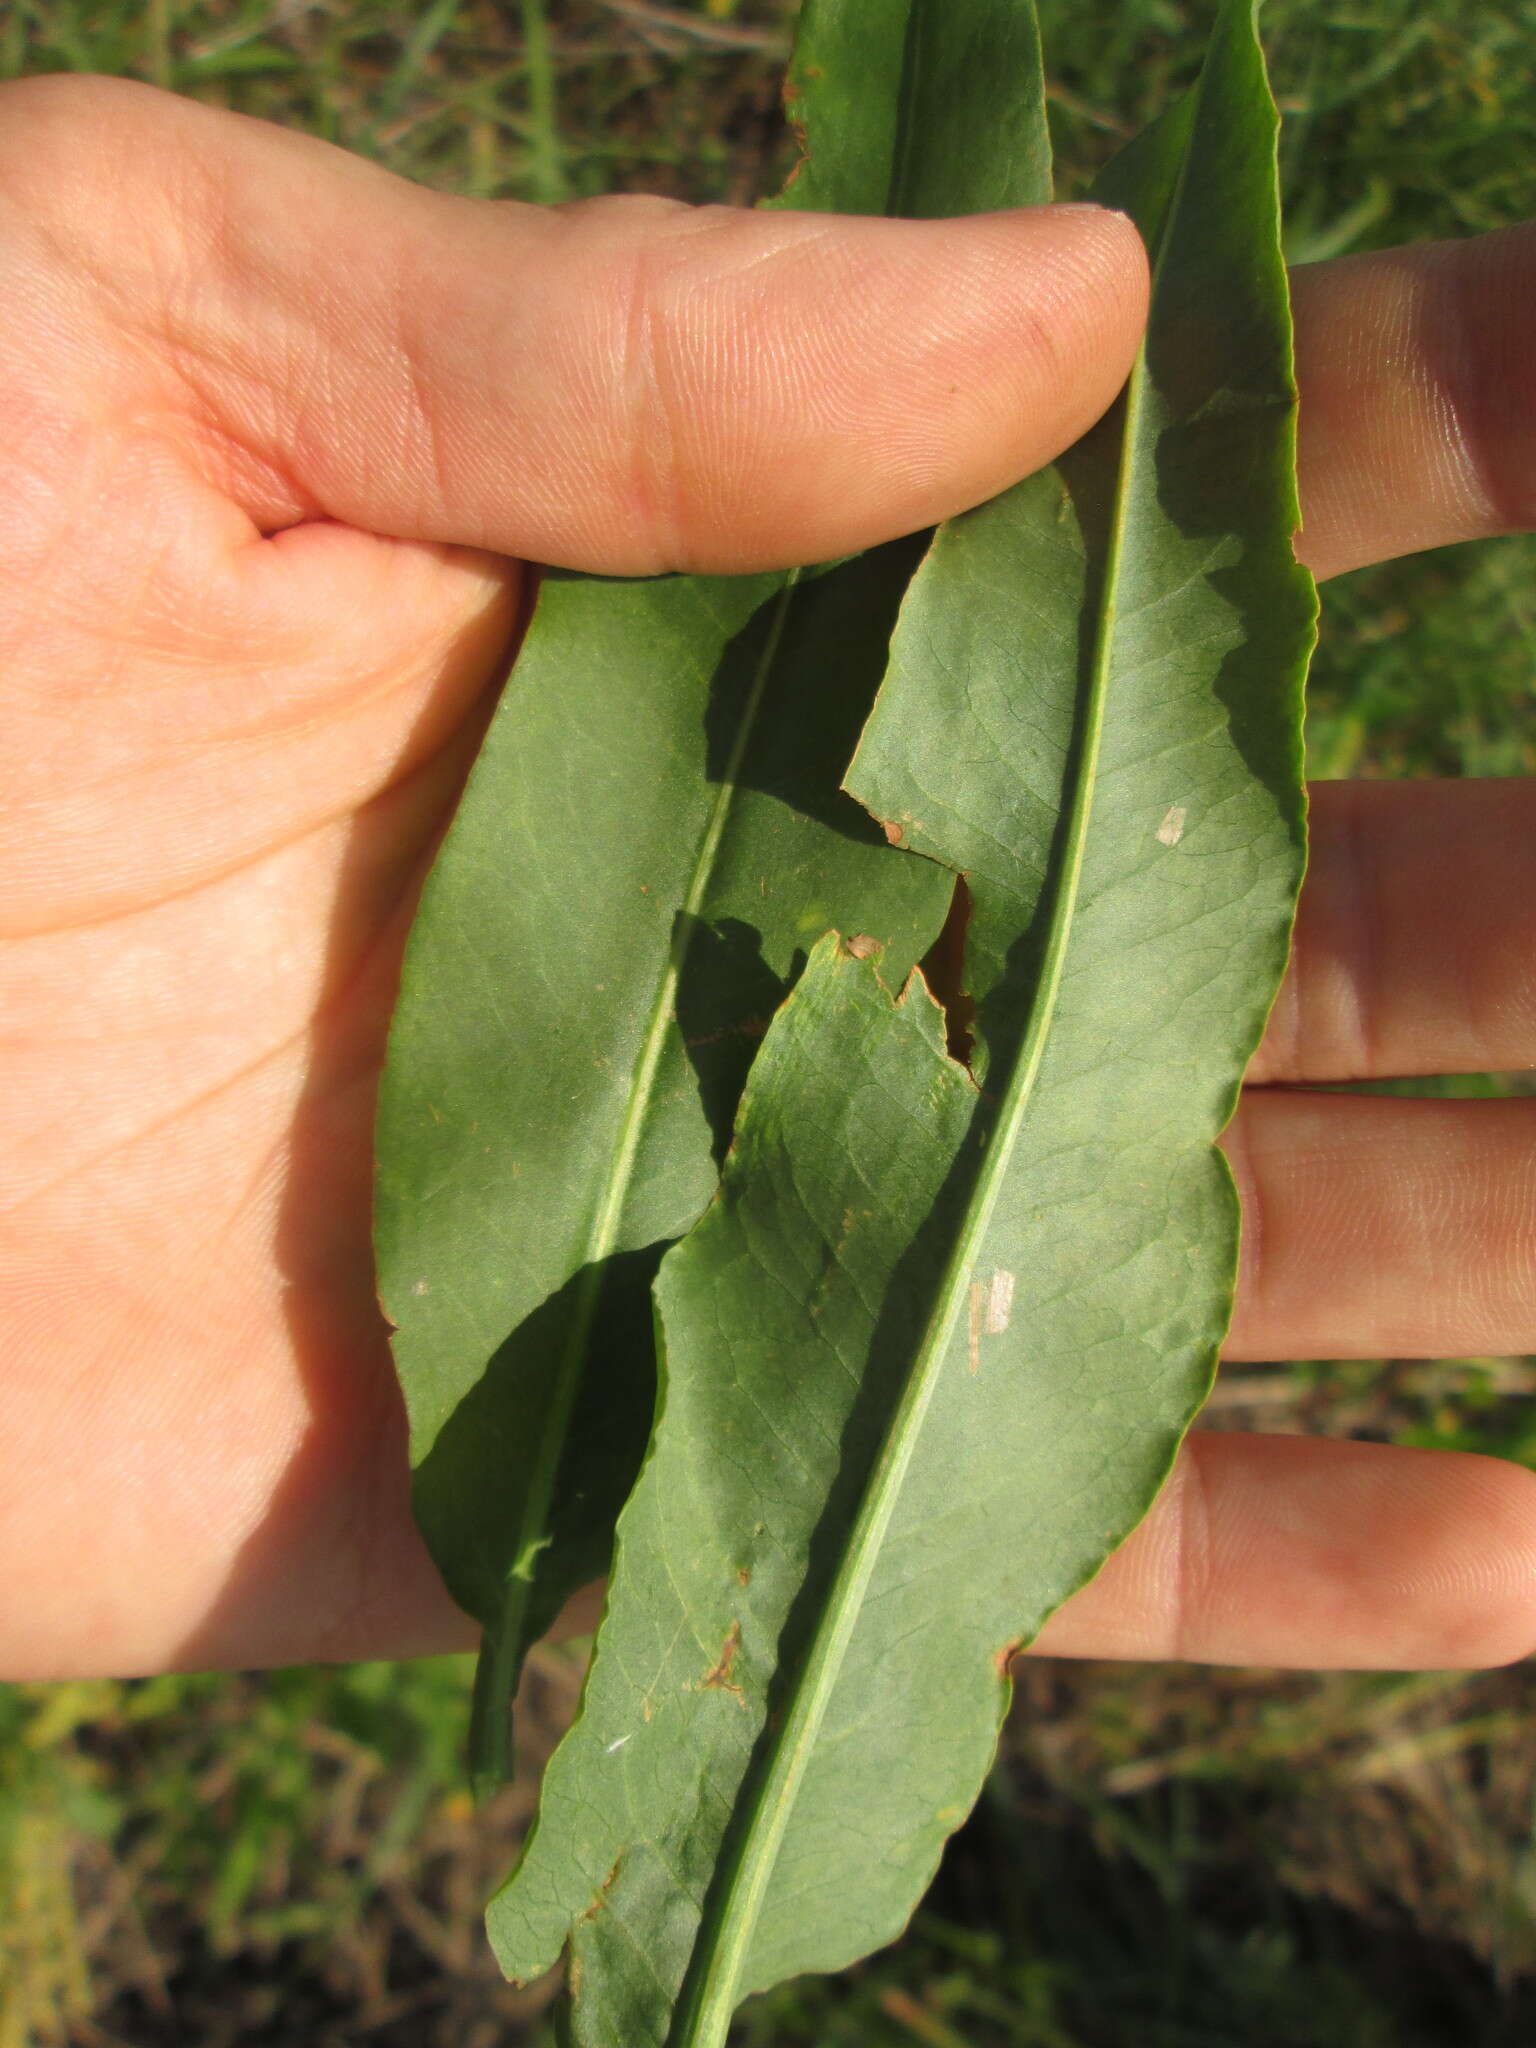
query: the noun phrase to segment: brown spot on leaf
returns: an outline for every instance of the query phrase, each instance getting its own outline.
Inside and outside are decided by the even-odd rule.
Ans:
[[[739,1621],[733,1621],[728,1631],[717,1663],[706,1675],[703,1681],[704,1688],[728,1692],[744,1707],[745,1700],[742,1688],[732,1680],[732,1674],[741,1644],[741,1625]]]
[[[750,1586],[751,1574],[749,1567],[743,1566],[738,1569],[736,1574],[739,1585],[744,1588]]]
[[[858,934],[844,941],[845,951],[854,959],[862,961],[868,960],[882,951],[881,941],[868,934]]]
[[[904,827],[895,821],[882,821],[882,828],[889,844],[893,846],[899,846],[903,843],[904,835]]]
[[[616,1861],[581,1917],[584,1921],[593,1919],[606,1903],[606,1896],[616,1879],[623,1859],[622,1855]]]

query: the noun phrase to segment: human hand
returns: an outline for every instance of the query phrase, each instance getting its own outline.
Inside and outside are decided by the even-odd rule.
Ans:
[[[0,1514],[0,1672],[17,1678],[413,1653],[471,1642],[410,1524],[402,1419],[373,1288],[368,1229],[373,1092],[414,888],[473,752],[520,619],[520,557],[615,572],[748,569],[846,553],[978,501],[1075,439],[1123,381],[1144,309],[1143,259],[1124,222],[1075,210],[926,225],[702,212],[641,200],[541,212],[438,198],[312,142],[119,83],[38,79],[2,92],[0,238],[7,274],[0,623],[9,747],[0,817],[0,992],[10,1085],[0,1112],[0,1297],[11,1334],[0,1425],[12,1461]],[[1197,1439],[1146,1528],[1046,1632],[1052,1650],[1324,1664],[1496,1662],[1536,1637],[1536,1478],[1493,1461],[1224,1434]],[[1234,1357],[1523,1349],[1532,1343],[1530,1105],[1361,1102],[1254,1091],[1230,1139],[1251,1221]],[[1518,787],[1324,790],[1297,964],[1256,1074],[1269,1082],[1527,1063],[1536,1020],[1530,937],[1480,906],[1531,901],[1530,809]],[[1536,277],[1536,249],[1523,238],[1301,274],[1307,558],[1321,570],[1526,522],[1535,414],[1518,411],[1519,279]]]

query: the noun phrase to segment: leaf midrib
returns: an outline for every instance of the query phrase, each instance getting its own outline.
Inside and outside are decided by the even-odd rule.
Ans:
[[[988,1230],[1039,1075],[1063,978],[1087,845],[1118,614],[1116,601],[1147,380],[1145,336],[1126,385],[1120,464],[1102,586],[1103,592],[1066,836],[1066,858],[1053,899],[1039,988],[997,1124],[987,1138],[978,1179],[979,1196],[945,1265],[936,1307],[865,1489],[846,1550],[758,1780],[718,1911],[702,1926],[690,1977],[691,1989],[672,2048],[724,2048],[746,1956],[807,1765],[815,1746],[972,1281],[976,1258]],[[1150,267],[1154,300],[1184,190],[1192,150],[1188,139]],[[1191,117],[1192,133],[1202,87],[1196,86]]]

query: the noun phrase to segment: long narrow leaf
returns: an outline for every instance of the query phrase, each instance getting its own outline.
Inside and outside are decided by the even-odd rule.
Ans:
[[[650,1428],[654,1380],[647,1292],[658,1258],[706,1206],[751,1053],[812,938],[829,923],[882,940],[898,963],[918,957],[943,922],[948,882],[927,862],[896,860],[839,785],[880,674],[896,607],[919,550],[900,542],[827,572],[642,584],[551,577],[412,930],[379,1107],[378,1270],[410,1420],[417,1518],[454,1597],[485,1625],[470,1756],[485,1787],[509,1769],[508,1707],[522,1658],[572,1590],[601,1573]],[[816,160],[779,203],[819,211],[943,216],[1050,197],[1043,119],[1019,119],[1011,95],[960,90],[978,60],[1006,79],[1037,59],[1033,9],[980,0],[943,11],[929,0],[810,0],[797,43],[796,115],[817,138]]]
[[[898,548],[810,576],[622,583],[550,577],[522,655],[426,894],[412,938],[380,1110],[377,1232],[383,1292],[411,1421],[416,1513],[455,1597],[486,1625],[474,1754],[482,1781],[505,1769],[505,1713],[523,1653],[572,1590],[605,1569],[613,1526],[651,1427],[654,1386],[649,1285],[662,1249],[689,1228],[710,1197],[746,1067],[787,984],[829,919],[885,941],[911,961],[944,916],[944,882],[928,863],[892,854],[881,832],[838,787],[874,689],[913,551]]]
[[[830,925],[880,940],[897,968],[918,958],[944,921],[950,882],[933,864],[892,855],[883,835],[839,787],[883,667],[896,609],[921,547],[904,541],[828,570],[754,578],[614,582],[551,576],[413,927],[380,1102],[376,1232],[381,1289],[410,1420],[415,1512],[451,1591],[485,1626],[471,1753],[478,1781],[493,1785],[509,1765],[507,1708],[524,1653],[572,1591],[601,1572],[651,1425],[655,1384],[648,1288],[662,1251],[694,1223],[711,1194],[742,1082],[765,1025],[816,937]],[[977,62],[990,62],[994,81],[1035,66],[1033,10],[990,0],[941,11],[928,0],[826,0],[808,6],[797,48],[797,115],[818,140],[815,162],[781,203],[844,212],[958,213],[1048,197],[1044,121],[1035,102],[960,84]],[[942,124],[969,108],[965,140]],[[841,141],[861,107],[856,148]]]
[[[660,1273],[665,1398],[650,1458],[621,1524],[610,1601],[579,1719],[547,1773],[537,1833],[489,1923],[508,1972],[531,1975],[569,1940],[577,2043],[720,2048],[738,1998],[787,1974],[842,1964],[899,1931],[982,1780],[1007,1698],[1007,1661],[1140,1520],[1209,1384],[1235,1281],[1237,1214],[1230,1178],[1214,1148],[1281,973],[1301,861],[1300,686],[1314,626],[1310,585],[1292,561],[1294,405],[1275,184],[1275,124],[1248,0],[1229,0],[1196,95],[1120,160],[1102,195],[1133,210],[1155,259],[1152,327],[1123,404],[1059,467],[942,532],[904,603],[892,664],[850,778],[856,794],[912,844],[966,872],[974,902],[967,982],[977,999],[974,1079],[947,1055],[935,1010],[919,988],[894,1004],[861,947],[825,942],[770,1032],[750,1082],[720,1199]]]
[[[709,1201],[743,1077],[774,1006],[827,925],[877,938],[909,964],[939,932],[950,884],[932,864],[898,859],[840,787],[920,545],[899,543],[827,572],[638,584],[551,577],[413,928],[379,1109],[378,1267],[411,1427],[417,1517],[454,1597],[486,1625],[470,1753],[481,1785],[503,1778],[510,1756],[506,1711],[523,1655],[571,1592],[602,1570],[650,1428],[654,1380],[648,1288],[659,1258]],[[798,37],[795,109],[818,151],[779,205],[845,213],[960,213],[1050,197],[1044,125],[999,91],[972,105],[982,131],[953,129],[967,101],[957,82],[978,58],[1006,79],[1035,62],[1033,10],[969,0],[938,38],[933,0],[812,0]]]

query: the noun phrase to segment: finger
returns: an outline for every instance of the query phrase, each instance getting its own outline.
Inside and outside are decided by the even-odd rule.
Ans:
[[[1471,1356],[1522,1354],[1536,1349],[1536,1099],[1456,1102],[1260,1090],[1248,1092],[1223,1141],[1243,1202],[1243,1253],[1237,1308],[1225,1354],[1232,1359]]]
[[[1322,782],[1311,787],[1310,855],[1288,974],[1249,1078],[1259,1082],[1316,1082],[1513,1069],[1536,1064],[1536,781]]]
[[[1536,1473],[1494,1458],[1301,1438],[1196,1432],[1148,1518],[1095,1579],[1052,1618],[1034,1646],[1038,1653],[1079,1657],[1182,1660],[1297,1668],[1416,1669],[1477,1668],[1516,1660],[1536,1649]]]
[[[1292,274],[1301,404],[1299,454],[1304,522],[1299,553],[1321,577],[1429,547],[1532,527],[1536,507],[1536,223],[1465,241],[1400,249],[1299,268]]]
[[[1050,208],[950,222],[890,222],[608,200],[555,209],[473,203],[430,193],[312,140],[123,83],[46,78],[11,87],[0,177],[86,270],[149,353],[172,368],[185,405],[264,529],[319,514],[394,536],[465,543],[582,568],[630,574],[676,567],[728,571],[828,558],[961,510],[1043,463],[1087,429],[1124,382],[1145,312],[1145,256],[1129,223],[1100,209]]]

